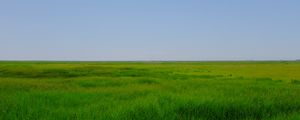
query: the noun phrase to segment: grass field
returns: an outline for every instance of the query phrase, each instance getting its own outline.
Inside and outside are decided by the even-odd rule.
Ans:
[[[300,120],[300,62],[8,62],[2,61],[0,64],[0,120],[74,120],[78,119],[85,120],[93,119],[106,120],[199,120],[217,120],[221,119],[230,120],[236,120],[240,119],[247,120],[258,120],[262,119],[273,120]]]

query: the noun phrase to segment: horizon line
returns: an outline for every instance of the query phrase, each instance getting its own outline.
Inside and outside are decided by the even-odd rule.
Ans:
[[[257,59],[251,60],[247,60],[243,59],[239,60],[31,60],[27,59],[29,60],[0,60],[0,62],[240,62],[238,61],[245,62],[269,62],[267,61],[274,62],[292,61],[300,61],[300,59],[281,59],[283,60],[278,59],[262,60]]]

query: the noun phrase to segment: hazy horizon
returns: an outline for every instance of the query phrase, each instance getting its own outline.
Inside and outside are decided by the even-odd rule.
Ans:
[[[198,1],[194,0],[180,1],[170,1],[172,0],[160,1],[156,0],[150,1],[143,1],[133,0],[123,1],[119,0],[105,1],[74,1],[68,0],[64,1],[48,0],[44,1],[32,0],[20,1],[22,0],[13,0],[9,1],[2,1],[0,5],[0,60],[39,60],[72,61],[188,61],[243,60],[300,60],[300,1],[294,0],[288,0],[284,1],[276,0],[268,0],[262,1],[258,0],[244,1],[233,0],[229,1]]]

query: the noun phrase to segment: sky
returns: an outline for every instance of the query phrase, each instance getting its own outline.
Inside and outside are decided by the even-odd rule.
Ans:
[[[159,60],[275,60],[289,60],[300,59],[300,0],[0,0],[0,60],[55,60],[112,61]]]

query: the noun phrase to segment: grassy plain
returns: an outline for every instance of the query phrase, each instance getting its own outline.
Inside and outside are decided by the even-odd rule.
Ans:
[[[300,120],[300,62],[191,62],[8,62],[2,61],[0,64],[0,120],[74,120],[78,119],[87,120],[91,119],[108,120],[202,120],[236,120],[241,119],[250,120],[255,119],[280,120],[293,119]]]

